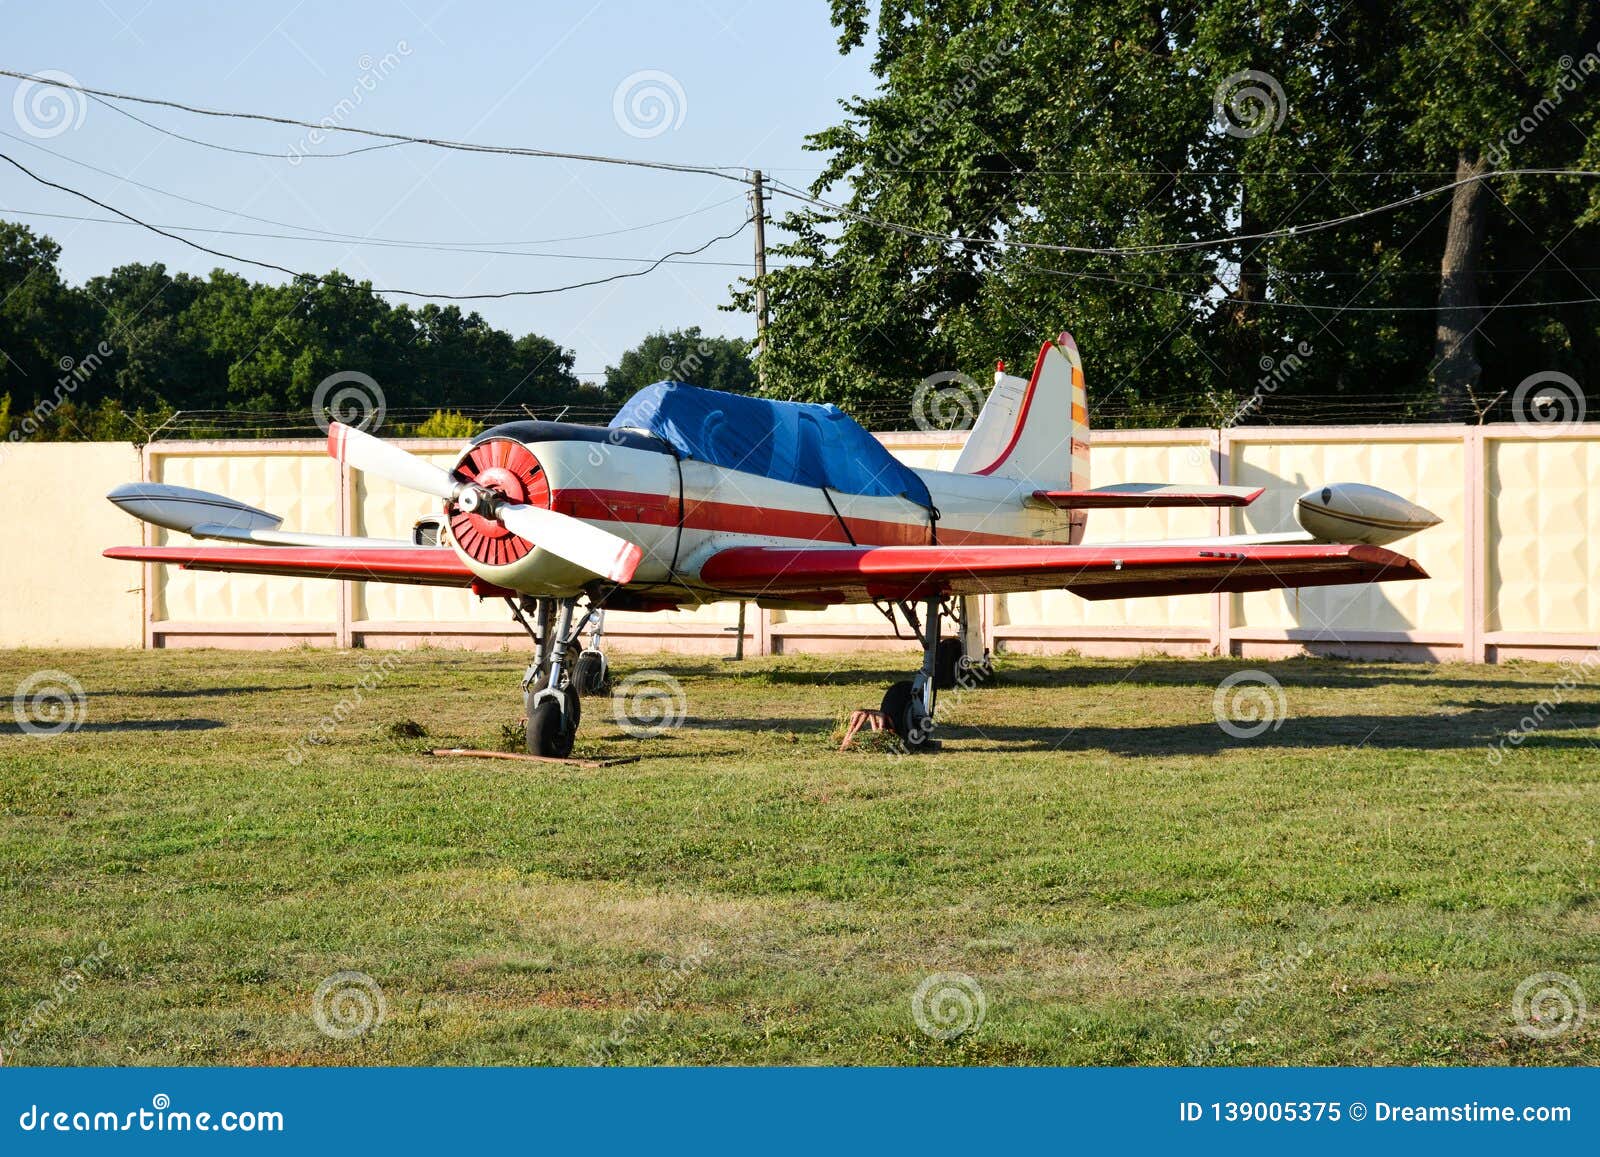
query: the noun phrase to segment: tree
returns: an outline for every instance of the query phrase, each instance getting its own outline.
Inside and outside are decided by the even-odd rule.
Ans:
[[[1386,4],[1223,0],[1185,11],[1120,0],[1068,5],[999,0],[834,0],[842,51],[858,49],[875,26],[877,91],[846,103],[844,122],[809,138],[827,164],[809,192],[824,199],[843,188],[845,214],[810,208],[787,215],[789,266],[769,274],[768,389],[876,410],[899,404],[929,372],[959,368],[980,377],[997,356],[1026,366],[1040,338],[1070,326],[1086,354],[1097,417],[1225,420],[1241,400],[1266,413],[1297,396],[1325,410],[1346,397],[1345,420],[1382,401],[1394,411],[1429,392],[1437,323],[1483,336],[1497,376],[1523,364],[1548,365],[1594,345],[1600,317],[1592,306],[1477,316],[1466,293],[1481,276],[1445,254],[1466,250],[1511,272],[1495,284],[1528,299],[1595,296],[1592,289],[1553,282],[1595,243],[1586,190],[1554,179],[1495,183],[1466,219],[1483,218],[1482,237],[1448,226],[1449,198],[1431,198],[1342,227],[1210,246],[1209,238],[1261,234],[1418,194],[1449,179],[1465,143],[1476,157],[1549,85],[1562,51],[1594,40],[1594,10],[1573,0],[1498,8],[1489,0],[1403,10]],[[1567,168],[1595,149],[1591,91],[1565,92],[1529,151]],[[1073,248],[1023,250],[1015,242]],[[748,282],[734,301],[750,308]]]
[[[50,238],[37,235],[25,226],[0,220],[0,394],[12,395],[14,424],[38,405],[56,408],[80,388],[72,372],[89,344],[81,297],[61,280],[58,269],[60,247]]]
[[[605,395],[613,402],[620,402],[644,386],[663,380],[679,381],[706,388],[747,394],[755,389],[756,377],[748,341],[724,337],[706,337],[697,326],[675,331],[659,331],[646,337],[639,345],[625,352],[616,366],[607,366],[604,387]]]
[[[1525,272],[1536,275],[1548,259],[1549,267],[1533,282],[1546,297],[1594,296],[1589,283],[1552,251],[1569,238],[1570,225],[1548,220],[1544,207],[1571,203],[1570,190],[1550,180],[1488,180],[1497,168],[1580,168],[1595,127],[1596,99],[1591,90],[1600,59],[1590,53],[1600,21],[1592,4],[1570,0],[1504,5],[1488,0],[1465,0],[1448,6],[1422,6],[1408,20],[1393,97],[1410,111],[1406,136],[1429,164],[1453,173],[1457,184],[1451,196],[1439,270],[1438,314],[1431,374],[1442,414],[1457,419],[1476,403],[1484,368],[1479,349],[1494,342],[1500,324],[1488,329],[1489,342],[1479,343],[1488,320],[1482,307],[1484,273],[1490,257],[1514,248],[1534,262]],[[1593,348],[1593,312],[1567,335],[1571,346]],[[1523,238],[1533,238],[1543,253],[1526,254]],[[1503,282],[1504,292],[1517,288],[1520,277]]]

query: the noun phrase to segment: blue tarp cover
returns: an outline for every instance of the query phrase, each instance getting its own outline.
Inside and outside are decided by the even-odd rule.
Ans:
[[[893,457],[871,434],[834,405],[769,400],[709,390],[682,383],[662,381],[643,388],[630,398],[609,424],[612,428],[644,428],[668,442],[683,457],[810,487],[826,487],[842,493],[871,496],[904,497],[924,507],[932,506],[927,486],[916,473]]]

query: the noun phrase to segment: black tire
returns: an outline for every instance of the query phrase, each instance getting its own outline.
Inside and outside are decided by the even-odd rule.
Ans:
[[[960,665],[965,653],[961,639],[952,638],[941,640],[937,645],[935,657],[935,688],[941,690],[948,690],[957,686],[957,679],[961,669]]]
[[[573,682],[580,695],[597,695],[604,692],[607,679],[607,665],[603,654],[596,650],[584,650],[578,657],[573,673]]]
[[[581,721],[582,709],[580,694],[575,686],[570,681],[564,691],[568,719],[571,730],[575,733]]]
[[[547,757],[566,758],[571,754],[577,728],[569,724],[561,709],[561,705],[556,699],[547,697],[534,706],[530,712],[527,725],[527,745],[530,754]]]
[[[885,693],[881,706],[881,710],[891,728],[908,750],[916,751],[928,747],[932,740],[933,727],[932,720],[925,716],[919,699],[914,695],[912,681],[906,680],[891,685]]]

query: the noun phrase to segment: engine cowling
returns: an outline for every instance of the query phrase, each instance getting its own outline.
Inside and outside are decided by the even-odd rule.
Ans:
[[[498,437],[480,441],[464,453],[455,468],[455,475],[498,493],[510,502],[543,507],[550,506],[550,485],[539,460],[525,444],[512,438]],[[473,561],[491,567],[508,567],[518,562],[534,549],[533,544],[512,533],[499,522],[451,503],[446,508],[452,542]]]

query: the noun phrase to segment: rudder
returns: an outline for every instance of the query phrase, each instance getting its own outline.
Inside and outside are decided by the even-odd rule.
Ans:
[[[955,467],[958,472],[1023,480],[1075,490],[1089,489],[1089,427],[1085,381],[1080,354],[1071,335],[1064,332],[1054,341],[1046,341],[1041,348],[1031,378],[1026,381],[997,372],[996,384]]]

